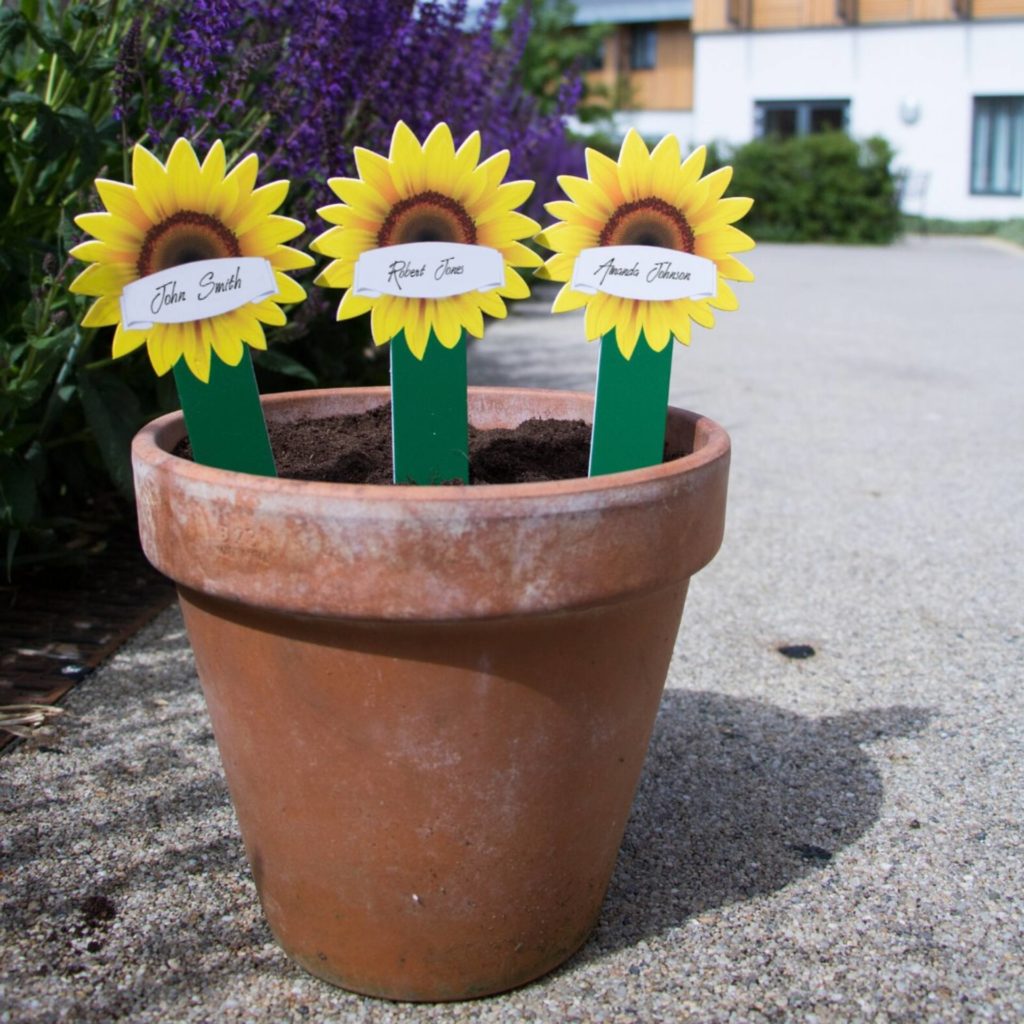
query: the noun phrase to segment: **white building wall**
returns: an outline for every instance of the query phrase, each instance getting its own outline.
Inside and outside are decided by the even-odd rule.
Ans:
[[[954,218],[995,218],[1024,217],[1024,198],[970,195],[970,153],[974,95],[1024,95],[1024,21],[953,23],[709,34],[696,35],[693,142],[716,140],[740,144],[754,135],[754,105],[756,100],[849,99],[851,134],[856,137],[883,134],[897,151],[895,166],[930,174],[927,193],[910,211]],[[900,112],[918,109],[918,119],[911,124]]]

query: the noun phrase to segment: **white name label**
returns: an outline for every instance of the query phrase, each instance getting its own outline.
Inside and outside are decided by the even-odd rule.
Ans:
[[[356,294],[370,298],[386,295],[414,298],[444,298],[475,291],[490,291],[503,285],[505,278],[504,260],[498,250],[485,246],[443,242],[417,242],[383,247],[362,252],[356,263],[353,286]]]
[[[597,247],[583,250],[576,258],[571,289],[585,293],[603,292],[624,298],[646,300],[665,300],[709,298],[715,296],[717,289],[716,265],[712,260],[671,249],[653,246],[626,245]]]
[[[120,300],[124,328],[134,330],[147,329],[158,323],[182,323],[210,318],[272,296],[278,291],[271,265],[266,259],[255,257],[231,257],[197,261],[176,266],[145,277],[124,287]]]

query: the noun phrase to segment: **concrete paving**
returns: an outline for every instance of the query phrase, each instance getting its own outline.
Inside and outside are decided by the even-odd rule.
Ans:
[[[1024,1018],[1022,617],[1021,554],[1024,549],[1023,252],[980,240],[912,239],[885,249],[763,246],[749,256],[759,281],[739,288],[742,307],[674,356],[672,400],[719,420],[732,433],[734,452],[726,542],[717,560],[694,580],[647,766],[599,928],[581,952],[557,973],[514,993],[475,1003],[429,1006],[390,1004],[344,993],[306,975],[279,952],[259,912],[178,614],[170,610],[71,696],[56,734],[0,757],[0,1022],[569,1021],[1018,1021]],[[546,317],[545,298],[493,328],[470,355],[473,382],[590,388],[597,349],[584,343],[579,316]],[[816,653],[799,661],[778,653],[781,645],[809,645]]]

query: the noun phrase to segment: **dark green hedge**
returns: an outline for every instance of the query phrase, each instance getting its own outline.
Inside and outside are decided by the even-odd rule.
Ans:
[[[859,142],[838,131],[788,139],[769,138],[752,141],[727,153],[717,148],[713,153],[714,162],[734,166],[734,178],[728,194],[754,197],[756,203],[741,227],[759,241],[890,243],[899,232],[901,223],[897,202],[897,182],[891,165],[894,153],[887,141],[877,136]]]

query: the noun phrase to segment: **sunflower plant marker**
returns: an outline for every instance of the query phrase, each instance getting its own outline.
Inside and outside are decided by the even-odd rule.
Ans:
[[[346,289],[337,312],[339,321],[370,312],[374,343],[391,343],[391,386],[395,483],[435,484],[455,480],[468,481],[466,336],[483,337],[483,315],[505,317],[505,299],[527,298],[529,289],[514,267],[538,267],[543,261],[520,241],[533,236],[540,226],[516,210],[533,191],[533,181],[502,182],[509,165],[509,151],[502,151],[480,162],[481,136],[475,131],[456,149],[448,124],[439,123],[422,144],[402,121],[395,126],[387,158],[364,148],[354,149],[358,178],[331,178],[329,185],[341,202],[318,210],[331,227],[313,242],[313,250],[332,259],[316,280],[316,284]]]
[[[276,181],[256,189],[258,158],[250,154],[228,171],[223,143],[216,141],[200,164],[188,140],[177,139],[165,165],[141,145],[133,148],[132,185],[98,178],[96,186],[106,211],[79,215],[75,222],[93,238],[78,245],[71,254],[90,264],[70,286],[73,292],[97,297],[82,322],[88,328],[115,326],[112,354],[116,359],[144,345],[157,375],[173,372],[196,462],[215,467],[275,477],[276,473],[248,348],[266,349],[263,324],[282,325],[286,320],[279,304],[302,301],[306,292],[284,272],[313,265],[310,256],[281,244],[304,231],[302,222],[273,214],[287,195],[288,181]]]
[[[590,461],[590,476],[644,467],[662,462],[671,367],[671,338],[689,345],[692,321],[708,329],[714,325],[713,309],[732,310],[739,306],[728,280],[751,281],[754,276],[733,254],[753,248],[755,242],[733,225],[751,209],[751,198],[721,198],[733,175],[729,166],[702,177],[707,152],[702,146],[682,162],[678,139],[670,134],[650,152],[638,133],[631,129],[623,141],[618,162],[590,148],[586,152],[588,178],[562,176],[557,180],[569,199],[546,204],[547,211],[559,220],[536,239],[555,253],[538,272],[539,278],[565,282],[552,307],[553,313],[585,308],[584,324],[587,340],[601,339]]]

